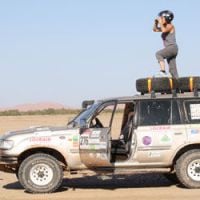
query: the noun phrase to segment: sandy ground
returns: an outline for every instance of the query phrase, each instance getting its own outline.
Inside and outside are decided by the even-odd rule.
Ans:
[[[42,194],[44,195],[32,194],[26,193],[17,180],[14,174],[11,174],[0,172],[0,200],[28,200],[38,200],[43,199],[54,200],[79,199],[77,200],[85,199],[89,200],[108,199],[138,200],[145,199],[157,200],[166,199],[166,200],[173,199],[178,200],[176,199],[186,200],[190,199],[195,200],[200,199],[200,190],[194,190],[186,189],[180,186],[181,185],[176,185],[165,179],[162,174],[149,174],[126,176],[115,176],[111,178],[113,179],[102,180],[98,177],[94,177],[70,178],[71,179],[64,178],[62,186],[58,192],[51,194]],[[36,125],[51,125],[60,126],[65,125],[71,116],[62,115],[62,116],[28,116],[14,117],[0,117],[0,134],[9,130],[14,130]]]
[[[177,200],[179,199],[184,200],[192,199],[190,200],[199,200],[200,196],[200,190],[191,190],[183,188],[179,185],[175,185],[167,180],[160,174],[149,174],[126,176],[116,176],[109,180],[101,180],[96,177],[89,177],[69,179],[64,178],[63,184],[60,190],[55,193],[51,194],[32,194],[26,193],[19,183],[16,178],[14,174],[8,174],[0,172],[0,200],[39,200],[64,200],[68,199],[73,200],[75,199],[80,200],[87,200],[112,199],[116,200],[120,199],[127,200],[140,200],[144,199],[155,200],[159,200],[163,199],[170,200],[172,199]]]

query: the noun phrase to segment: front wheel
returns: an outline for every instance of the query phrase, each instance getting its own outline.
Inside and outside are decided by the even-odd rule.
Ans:
[[[185,153],[177,160],[175,168],[176,168],[176,174],[178,178],[183,185],[188,188],[200,188],[200,150],[196,149],[197,150],[191,150]]]
[[[37,153],[37,154],[32,155],[24,160],[21,164],[19,168],[18,175],[20,183],[21,183],[28,192],[35,193],[48,193],[53,192],[59,188],[62,183],[63,177],[63,170],[58,161],[58,160],[51,156],[46,154],[41,153]]]

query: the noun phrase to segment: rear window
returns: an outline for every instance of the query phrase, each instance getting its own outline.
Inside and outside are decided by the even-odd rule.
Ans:
[[[190,123],[200,123],[200,100],[193,100],[189,101],[185,101],[185,106],[187,114],[188,119]]]

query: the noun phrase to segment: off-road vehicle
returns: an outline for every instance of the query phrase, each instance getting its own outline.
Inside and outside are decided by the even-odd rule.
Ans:
[[[82,111],[64,127],[37,127],[24,130],[6,133],[0,137],[0,170],[15,173],[21,184],[27,191],[35,193],[44,193],[53,192],[61,186],[64,172],[66,176],[75,174],[90,175],[110,175],[157,172],[166,174],[168,178],[176,176],[182,185],[189,188],[200,188],[200,94],[197,89],[190,92],[179,91],[175,90],[168,94],[162,92],[157,94],[152,90],[147,94],[124,97],[106,99],[97,101],[84,101]]]

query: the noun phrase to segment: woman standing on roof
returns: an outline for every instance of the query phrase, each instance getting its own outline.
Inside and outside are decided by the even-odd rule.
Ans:
[[[176,41],[175,32],[175,28],[173,24],[171,23],[174,17],[174,15],[171,11],[167,10],[163,11],[162,11],[158,14],[158,18],[155,21],[153,29],[154,32],[162,32],[161,36],[164,44],[165,49],[160,50],[156,53],[156,57],[160,65],[160,71],[159,75],[162,76],[167,76],[167,74],[165,70],[165,63],[164,59],[166,59],[168,63],[169,67],[169,71],[172,76],[173,77],[177,79],[178,78],[178,74],[176,64],[176,59],[178,52],[178,47]]]

